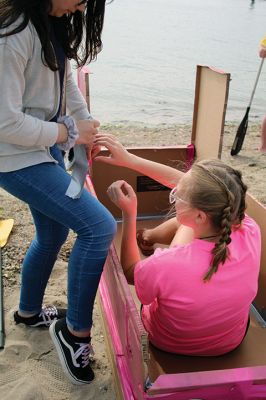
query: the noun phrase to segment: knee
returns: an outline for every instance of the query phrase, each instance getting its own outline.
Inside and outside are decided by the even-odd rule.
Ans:
[[[107,218],[109,218],[108,223],[112,238],[113,239],[117,231],[117,223],[115,219],[114,218],[111,213],[107,212],[109,213],[109,217]]]
[[[102,236],[107,238],[107,240],[112,241],[116,233],[117,229],[117,225],[116,221],[110,212],[106,209],[104,214],[103,217],[100,222],[97,231],[96,229],[96,233],[98,233],[98,235],[102,235]]]
[[[103,244],[105,243],[110,244],[115,236],[117,229],[117,225],[115,220],[111,213],[106,209],[104,208],[101,213],[94,221],[88,219],[84,224],[77,232],[78,236],[81,240],[84,240],[89,243],[94,242],[94,244]]]

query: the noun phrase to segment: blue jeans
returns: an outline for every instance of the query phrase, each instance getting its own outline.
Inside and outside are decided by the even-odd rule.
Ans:
[[[51,150],[52,155],[59,160],[59,164],[51,163],[44,163],[19,170],[0,174],[0,186],[8,192],[29,205],[36,228],[36,234],[26,254],[22,267],[21,288],[19,309],[22,311],[36,313],[40,312],[46,286],[59,251],[66,239],[70,228],[78,234],[69,258],[68,273],[68,300],[67,323],[73,330],[82,331],[89,329],[92,325],[92,311],[100,278],[110,245],[116,230],[115,220],[109,212],[100,202],[84,189],[80,198],[74,200],[64,195],[72,177],[64,170],[62,156],[56,145]]]

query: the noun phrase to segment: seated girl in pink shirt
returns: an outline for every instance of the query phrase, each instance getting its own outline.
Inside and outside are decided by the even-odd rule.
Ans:
[[[188,355],[212,356],[224,354],[236,348],[244,338],[248,326],[250,305],[256,295],[260,262],[260,232],[256,223],[244,213],[246,207],[245,200],[246,187],[241,178],[241,173],[217,160],[208,160],[195,163],[187,173],[132,155],[113,136],[98,134],[95,143],[110,150],[110,157],[98,156],[96,160],[133,169],[156,180],[172,189],[170,196],[170,203],[174,204],[175,218],[152,230],[141,232],[149,246],[156,242],[169,243],[169,248],[155,250],[153,255],[141,261],[136,238],[137,199],[133,188],[122,180],[113,183],[108,190],[109,197],[122,210],[123,220],[123,230],[121,248],[121,263],[128,282],[135,285],[137,295],[143,306],[141,313],[143,322],[151,341],[156,347],[169,352]]]

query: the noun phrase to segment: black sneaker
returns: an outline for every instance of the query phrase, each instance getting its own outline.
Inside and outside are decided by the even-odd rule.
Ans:
[[[18,311],[15,311],[14,316],[15,323],[18,324],[22,323],[28,326],[33,327],[49,327],[52,323],[54,321],[66,317],[66,309],[56,308],[56,307],[52,305],[47,305],[49,306],[43,306],[42,310],[40,313],[28,318],[23,317],[18,314]]]
[[[94,378],[94,373],[89,364],[90,362],[90,357],[94,354],[91,343],[91,338],[80,338],[73,335],[69,332],[65,318],[52,323],[49,329],[49,332],[58,353],[59,358],[65,373],[73,384],[89,384]]]

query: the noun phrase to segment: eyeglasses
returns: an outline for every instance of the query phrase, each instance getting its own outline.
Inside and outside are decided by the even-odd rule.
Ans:
[[[177,196],[177,189],[178,188],[174,187],[169,194],[169,203],[172,204],[173,204],[178,201],[179,202],[181,202],[185,204],[189,204],[189,202]]]

